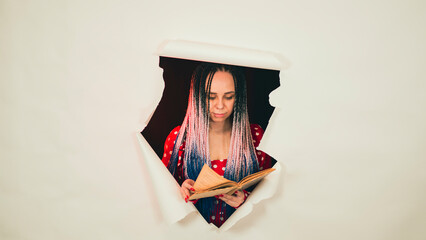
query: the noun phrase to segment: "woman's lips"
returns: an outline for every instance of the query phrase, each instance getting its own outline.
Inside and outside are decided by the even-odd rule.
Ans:
[[[225,116],[224,112],[223,114],[220,114],[214,113],[214,116],[217,118],[221,118]]]

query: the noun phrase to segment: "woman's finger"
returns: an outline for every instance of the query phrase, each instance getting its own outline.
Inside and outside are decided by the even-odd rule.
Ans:
[[[185,182],[187,183],[192,187],[194,184],[195,183],[194,180],[190,179],[186,179]]]
[[[184,185],[183,184],[181,188],[185,195],[189,195],[188,187]]]
[[[191,179],[186,179],[182,184],[180,189],[182,197],[187,201],[188,197],[189,199],[190,194],[189,190],[194,188],[193,187],[194,181]]]
[[[229,205],[233,207],[237,207],[241,205],[244,201],[244,195],[241,191],[237,191],[239,192],[236,192],[236,196],[231,195],[227,194],[224,194],[219,197],[219,199],[220,199]]]
[[[242,191],[236,191],[235,194],[238,198],[243,198],[244,200],[244,192]]]
[[[223,198],[233,201],[238,201],[242,199],[244,199],[244,195],[242,191],[236,191],[233,195],[227,194],[222,194]]]
[[[184,190],[184,188],[180,188],[180,192],[182,196],[183,199],[185,199],[187,195]]]
[[[194,181],[190,179],[185,180],[182,184],[182,186],[184,186],[189,189],[193,187],[194,183]]]
[[[233,207],[239,206],[238,205],[238,203],[234,201],[227,199],[223,199],[224,202]]]

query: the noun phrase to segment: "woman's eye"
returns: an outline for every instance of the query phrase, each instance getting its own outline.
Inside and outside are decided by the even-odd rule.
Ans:
[[[224,96],[223,99],[230,100],[231,100],[236,96],[232,95],[234,96]],[[217,96],[208,96],[209,101],[210,100],[214,100],[217,99]]]

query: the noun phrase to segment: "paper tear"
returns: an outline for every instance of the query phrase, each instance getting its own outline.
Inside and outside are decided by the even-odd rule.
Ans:
[[[264,51],[243,48],[196,42],[184,40],[168,40],[161,44],[156,54],[160,56],[202,61],[219,63],[265,69],[276,70],[281,70],[289,68],[290,62],[284,57],[278,54]]]
[[[180,194],[179,186],[168,170],[142,135],[138,132],[137,136],[143,154],[143,158],[152,179],[153,188],[163,215],[168,225],[176,223],[184,225],[204,226],[211,231],[216,231],[220,232],[229,230],[239,221],[245,217],[249,216],[255,205],[266,199],[273,197],[277,190],[282,168],[278,158],[274,168],[277,169],[260,182],[243,205],[237,209],[225,223],[219,228],[212,224],[208,224],[192,203],[185,203]],[[215,62],[250,67],[277,70],[287,69],[291,63],[283,57],[277,54],[262,51],[194,42],[181,40],[171,40],[163,43],[158,50],[158,55],[160,56],[211,62]],[[265,131],[261,144],[263,147],[268,141],[268,131]],[[274,128],[272,126],[267,129]]]
[[[163,164],[151,147],[139,132],[137,136],[142,152],[143,158],[152,180],[153,188],[163,215],[168,224],[172,224],[182,219],[192,212],[198,211],[193,204],[188,204],[184,202],[180,194],[179,186],[168,170]]]
[[[196,221],[205,221],[193,204],[184,202],[184,201],[180,194],[178,184],[147,142],[139,132],[137,135],[143,155],[143,158],[152,179],[153,188],[160,207],[160,209],[167,223],[172,224],[185,219],[186,222],[189,220]],[[281,164],[277,162],[274,166],[276,170],[263,179],[249,196],[244,204],[235,211],[231,216],[219,229],[212,224],[209,224],[215,229],[219,231],[226,231],[229,229],[240,220],[248,215],[252,212],[254,206],[260,202],[273,196],[277,190],[279,179],[281,172]],[[186,220],[185,218],[191,214],[191,218]],[[197,213],[192,216],[193,211]]]
[[[245,217],[249,215],[252,211],[255,205],[259,203],[264,200],[268,199],[274,196],[277,190],[280,177],[281,173],[281,164],[278,162],[272,167],[276,169],[275,171],[271,173],[261,181],[251,193],[244,204],[235,211],[221,227],[219,230],[222,231],[226,231],[229,229],[240,220]]]

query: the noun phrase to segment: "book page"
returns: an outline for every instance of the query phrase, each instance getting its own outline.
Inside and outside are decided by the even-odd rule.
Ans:
[[[243,189],[248,188],[242,186],[248,186],[246,185],[252,181],[256,181],[254,182],[256,183],[260,180],[266,176],[271,172],[275,170],[276,169],[270,168],[252,174],[243,178],[239,183],[240,187]],[[254,184],[254,183],[250,185],[250,186]]]
[[[211,197],[222,194],[227,194],[232,193],[238,189],[237,185],[233,187],[221,188],[219,189],[203,191],[199,192],[195,192],[194,194],[189,197],[189,200],[193,200],[202,198]]]
[[[194,186],[195,192],[205,191],[210,189],[214,189],[218,186],[222,188],[229,186],[234,186],[238,184],[230,180],[228,180],[224,178],[219,175],[206,164],[205,164],[200,172],[200,173],[195,182]]]
[[[271,172],[276,169],[266,169],[262,171],[249,175],[242,179],[239,183],[226,179],[218,174],[205,163],[194,185],[195,192],[190,196],[189,200],[193,200],[201,198],[210,197],[222,194],[233,194],[237,190],[245,189],[257,183],[261,180]]]

